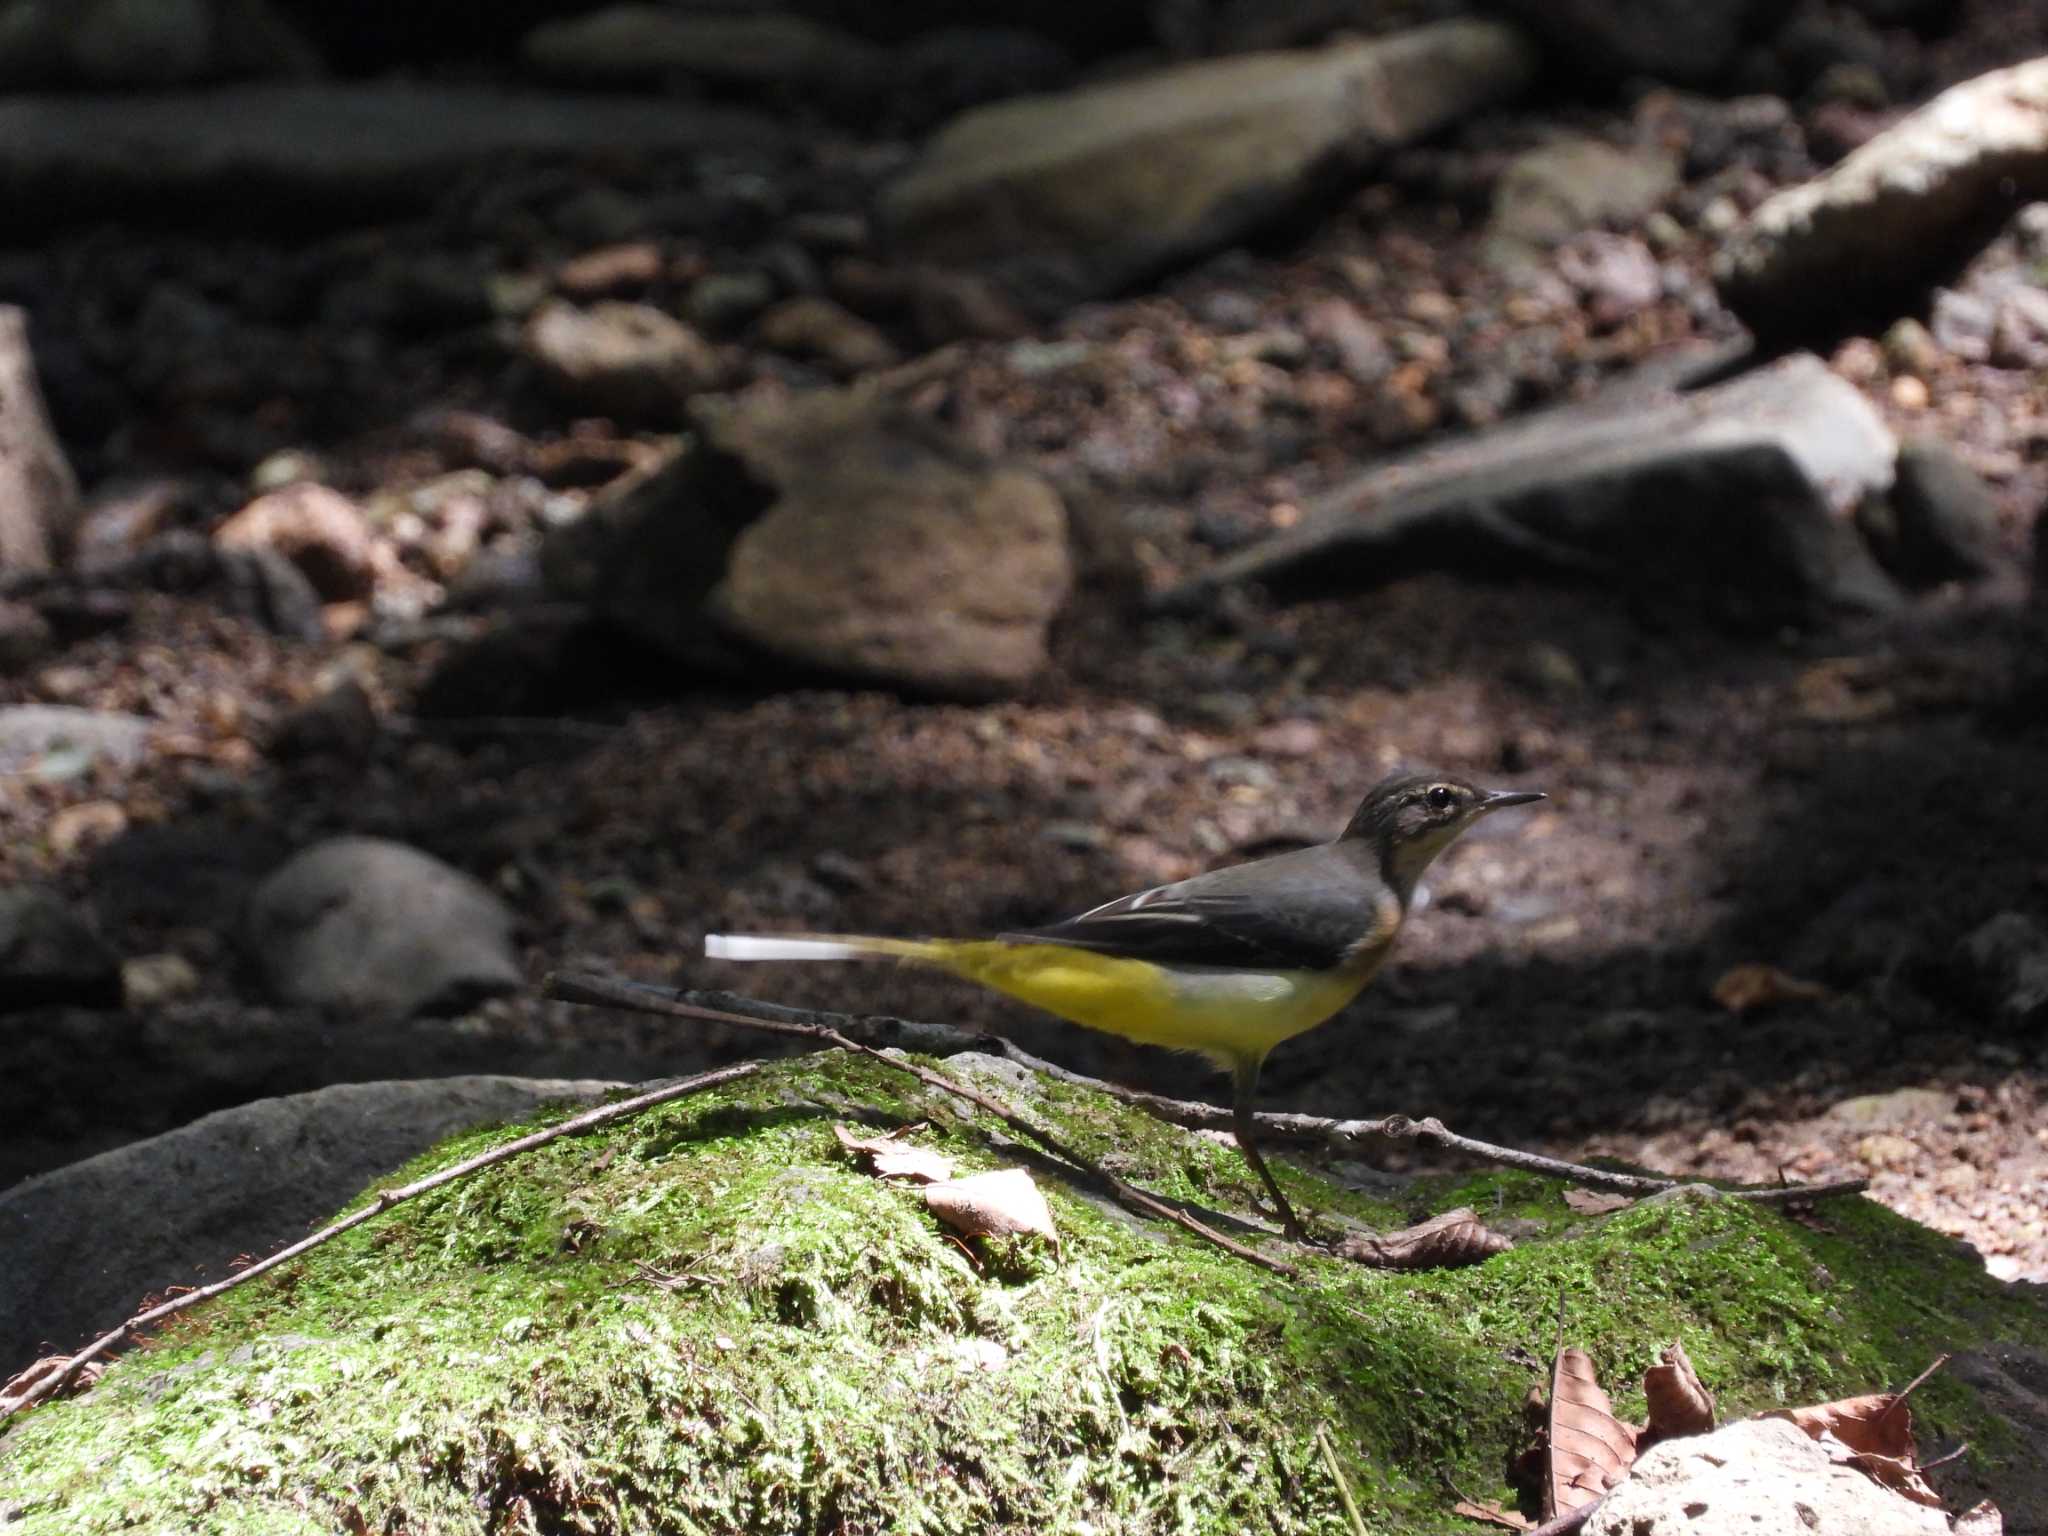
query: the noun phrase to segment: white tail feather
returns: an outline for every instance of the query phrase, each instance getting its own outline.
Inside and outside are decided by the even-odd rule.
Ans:
[[[710,934],[704,940],[704,952],[707,958],[741,961],[779,960],[840,960],[872,957],[874,951],[853,943],[821,938]]]

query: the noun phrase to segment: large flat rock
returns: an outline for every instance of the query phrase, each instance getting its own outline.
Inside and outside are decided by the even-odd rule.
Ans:
[[[1104,293],[1247,233],[1390,148],[1410,143],[1520,90],[1535,73],[1534,51],[1515,30],[1493,23],[1453,22],[1315,51],[1278,51],[1207,61],[1064,92],[1003,102],[964,113],[938,133],[916,166],[885,190],[880,210],[895,236],[919,255],[942,262],[991,266],[1012,281],[1021,295],[1049,304]]]
[[[1872,139],[1826,173],[1765,200],[1728,242],[1716,261],[1716,277],[1728,305],[1756,329],[1803,334],[1881,303],[1899,301],[1969,252],[1974,243],[2029,200],[2048,194],[2048,56],[1989,73],[1955,86]]]
[[[1644,591],[1687,590],[1748,615],[1769,616],[1818,606],[1881,609],[1898,599],[1852,523],[1862,499],[1889,490],[1895,476],[1896,444],[1869,402],[1813,355],[1800,353],[1718,385],[1686,393],[1625,383],[1603,399],[1533,415],[1488,433],[1389,461],[1342,483],[1312,506],[1297,528],[1225,560],[1162,602],[1189,605],[1221,585],[1248,580],[1320,588],[1367,586],[1420,567],[1445,566],[1577,576]]]
[[[260,1255],[304,1236],[312,1224],[438,1140],[479,1124],[522,1118],[548,1102],[590,1102],[617,1085],[600,1081],[469,1076],[424,1081],[351,1084],[251,1103],[211,1115],[179,1129],[54,1170],[0,1193],[0,1372],[10,1372],[52,1347],[64,1351],[125,1320],[147,1293],[224,1278],[236,1254]]]
[[[760,146],[785,136],[773,119],[747,112],[662,101],[528,91],[375,83],[371,84],[259,84],[188,93],[0,97],[0,188],[12,231],[65,218],[122,216],[190,210],[192,203],[262,205],[269,221],[335,220],[370,210],[425,205],[445,189],[449,178],[516,156],[675,154],[711,147]]]

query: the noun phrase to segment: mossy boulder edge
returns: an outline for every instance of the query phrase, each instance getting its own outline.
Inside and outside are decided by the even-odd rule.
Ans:
[[[1623,1416],[1641,1416],[1640,1372],[1680,1338],[1727,1415],[1901,1385],[1943,1350],[2048,1344],[2048,1313],[2020,1289],[1997,1285],[1956,1245],[1860,1199],[1833,1200],[1809,1217],[1704,1195],[1658,1198],[1591,1221],[1570,1212],[1556,1183],[1509,1172],[1417,1181],[1388,1199],[1291,1167],[1281,1173],[1299,1206],[1389,1228],[1465,1203],[1518,1233],[1516,1250],[1469,1269],[1404,1275],[1310,1258],[1297,1282],[1273,1276],[1170,1228],[1138,1222],[1017,1146],[988,1114],[869,1062],[832,1054],[793,1061],[581,1138],[566,1139],[410,1203],[188,1317],[82,1397],[33,1409],[0,1439],[0,1523],[17,1536],[99,1531],[365,1532],[1337,1532],[1347,1527],[1314,1436],[1326,1426],[1373,1531],[1446,1530],[1453,1493],[1504,1498],[1522,1398],[1554,1346],[1561,1297],[1567,1338],[1592,1352]],[[1126,1177],[1217,1212],[1248,1210],[1251,1178],[1232,1146],[983,1056],[950,1059]],[[966,1171],[1026,1164],[1046,1190],[1064,1240],[964,1246],[933,1222],[915,1192],[859,1173],[834,1142],[833,1121],[915,1122]],[[2007,1465],[2039,1456],[1962,1381],[1939,1375],[1914,1397],[1924,1445],[1972,1441],[1967,1482],[1997,1492]],[[452,1138],[386,1183],[416,1177],[516,1134],[511,1128]]]

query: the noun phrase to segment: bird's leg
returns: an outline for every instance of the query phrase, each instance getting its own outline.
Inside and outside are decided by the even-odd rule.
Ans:
[[[1282,1221],[1285,1233],[1290,1240],[1306,1243],[1309,1239],[1306,1230],[1298,1219],[1256,1146],[1253,1113],[1255,1092],[1261,1064],[1257,1058],[1238,1062],[1234,1070],[1233,1128],[1242,1154],[1264,1184]]]

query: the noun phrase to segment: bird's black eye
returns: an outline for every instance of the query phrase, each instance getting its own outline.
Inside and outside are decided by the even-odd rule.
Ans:
[[[1427,790],[1426,801],[1431,809],[1441,811],[1450,809],[1454,805],[1456,798],[1454,791],[1446,785],[1437,785]]]

